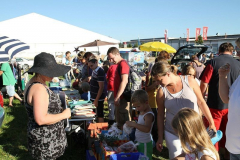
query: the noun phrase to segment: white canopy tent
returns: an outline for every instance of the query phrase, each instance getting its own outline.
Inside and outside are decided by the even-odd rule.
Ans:
[[[18,17],[0,22],[0,35],[8,36],[9,37],[13,37],[22,41],[29,45],[30,49],[17,53],[16,57],[20,56],[23,57],[33,57],[37,54],[41,52],[46,52],[50,53],[54,55],[60,55],[68,51],[73,52],[75,47],[91,42],[97,39],[104,41],[110,42],[114,43],[120,43],[120,41],[91,31],[62,22],[45,16],[40,15],[36,13],[32,13]],[[106,54],[108,48],[113,46],[118,47],[118,44],[110,46],[101,47],[99,52],[102,54]],[[88,51],[96,51],[99,49],[96,47],[85,48]]]

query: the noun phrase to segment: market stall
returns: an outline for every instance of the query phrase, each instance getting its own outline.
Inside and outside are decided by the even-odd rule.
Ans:
[[[70,135],[75,131],[78,130],[83,130],[84,132],[84,144],[87,144],[87,125],[90,123],[94,122],[96,113],[94,112],[95,108],[92,103],[91,101],[85,101],[81,99],[81,95],[79,94],[78,90],[73,89],[65,82],[60,81],[56,81],[54,82],[50,82],[49,86],[51,90],[58,94],[62,103],[62,107],[65,108],[70,108],[71,110],[71,117],[65,120],[65,130],[69,136]]]

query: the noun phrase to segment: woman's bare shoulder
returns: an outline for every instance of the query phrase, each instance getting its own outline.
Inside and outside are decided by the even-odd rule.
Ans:
[[[30,85],[31,89],[30,87],[29,92],[31,94],[42,94],[47,93],[47,89],[46,88],[43,84],[37,83],[35,85],[34,83],[31,87]]]

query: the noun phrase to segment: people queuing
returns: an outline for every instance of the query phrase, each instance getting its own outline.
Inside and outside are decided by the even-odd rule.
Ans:
[[[209,159],[220,160],[218,152],[220,147],[225,148],[225,140],[226,142],[226,150],[224,156],[227,160],[229,150],[231,159],[240,159],[239,140],[238,132],[240,129],[236,125],[239,120],[238,111],[239,86],[240,62],[231,57],[234,47],[229,43],[222,43],[219,48],[219,56],[206,62],[205,55],[199,62],[197,56],[192,56],[192,62],[182,69],[182,75],[177,75],[177,67],[169,64],[168,59],[170,58],[168,52],[164,51],[160,52],[155,62],[149,68],[146,78],[145,90],[137,90],[131,95],[130,99],[124,95],[124,91],[129,81],[130,67],[127,61],[121,57],[119,50],[115,47],[111,47],[107,52],[108,60],[99,66],[99,58],[90,52],[80,52],[76,59],[72,60],[68,51],[62,61],[64,65],[57,64],[53,56],[46,53],[41,53],[34,58],[34,63],[33,67],[29,69],[28,73],[36,73],[26,86],[24,97],[29,120],[28,125],[28,146],[33,158],[40,159],[55,159],[63,154],[67,144],[66,135],[64,130],[63,119],[69,118],[71,114],[70,109],[63,110],[57,96],[46,86],[46,81],[51,81],[52,77],[56,77],[64,75],[66,80],[72,81],[68,74],[71,69],[72,64],[75,63],[78,69],[77,78],[73,86],[78,89],[83,99],[89,101],[90,99],[96,108],[97,122],[104,122],[104,101],[107,100],[109,112],[108,119],[110,125],[116,122],[119,129],[123,129],[124,124],[130,127],[136,128],[135,137],[135,141],[139,143],[137,149],[151,159],[154,146],[160,153],[163,149],[163,141],[165,137],[170,159]],[[221,130],[223,133],[223,137],[219,144],[213,145],[207,132],[207,128],[214,131]],[[132,107],[134,106],[138,112],[138,118],[136,122],[132,122]],[[8,66],[3,64],[1,68],[0,74],[6,74]],[[203,97],[208,87],[208,98],[206,103]],[[14,96],[11,92],[7,87],[8,94]],[[240,46],[240,39],[235,42]],[[46,131],[49,135],[41,134]],[[50,150],[48,146],[52,146]],[[156,142],[155,147],[153,142]],[[202,114],[204,118],[202,121]]]

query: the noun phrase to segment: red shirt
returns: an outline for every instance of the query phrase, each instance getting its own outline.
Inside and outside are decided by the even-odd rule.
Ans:
[[[201,81],[203,81],[205,83],[209,83],[211,79],[213,71],[213,69],[212,65],[208,64],[205,69],[203,74],[201,76]]]
[[[117,66],[116,64],[112,65],[111,65],[108,70],[107,73],[106,77],[108,80],[107,90],[110,91],[114,91],[114,83],[115,73]]]
[[[118,92],[121,81],[121,75],[125,74],[129,74],[129,70],[130,70],[128,63],[127,64],[126,59],[125,61],[124,59],[120,61],[117,65],[117,67],[115,72],[114,87],[114,96],[115,98]],[[120,71],[120,75],[119,73]]]

